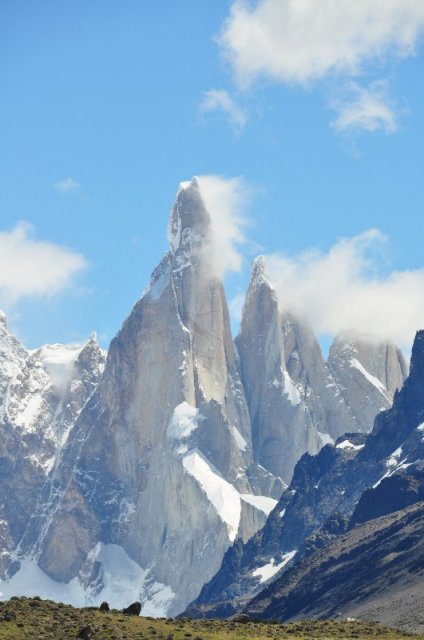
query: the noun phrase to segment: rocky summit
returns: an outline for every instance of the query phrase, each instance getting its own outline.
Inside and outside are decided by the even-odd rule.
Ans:
[[[0,480],[3,496],[0,527],[1,595],[40,595],[83,606],[111,600],[118,607],[140,600],[144,615],[173,615],[179,613],[202,592],[200,603],[215,603],[217,590],[230,601],[254,595],[269,578],[302,554],[307,540],[323,526],[329,537],[343,528],[363,490],[385,470],[390,451],[379,443],[376,427],[369,441],[379,451],[379,466],[360,453],[377,414],[390,407],[408,372],[398,348],[351,334],[336,337],[326,363],[311,328],[278,298],[261,257],[254,262],[238,336],[233,342],[225,293],[218,268],[213,221],[203,199],[200,180],[180,184],[167,229],[170,248],[152,274],[150,282],[110,345],[106,360],[93,335],[84,346],[48,345],[30,353],[9,333],[2,315],[0,329]],[[358,482],[345,483],[348,468],[357,473],[356,460],[362,459]]]

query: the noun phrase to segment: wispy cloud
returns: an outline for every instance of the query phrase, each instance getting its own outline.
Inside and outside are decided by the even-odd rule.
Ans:
[[[393,133],[398,130],[397,118],[394,104],[389,95],[387,82],[383,80],[372,82],[368,87],[361,87],[357,82],[351,82],[343,97],[333,101],[332,107],[338,114],[336,118],[332,123],[332,127],[338,132],[353,131],[366,131],[371,132],[381,130],[387,133]]]
[[[244,89],[263,79],[287,85],[311,86],[327,78],[352,80],[372,70],[372,65],[379,65],[380,73],[383,62],[405,58],[414,54],[420,37],[424,31],[424,2],[420,0],[293,0],[262,0],[252,3],[241,0],[233,0],[229,16],[223,25],[217,40],[225,60],[229,63],[238,86]],[[351,96],[355,100],[351,107],[346,103],[340,110],[340,116],[333,125],[336,131],[350,129],[371,131],[382,130],[392,132],[396,130],[396,119],[388,98],[387,83],[383,93],[382,86],[375,83],[364,89],[357,88]]]
[[[85,258],[80,254],[66,247],[49,242],[35,239],[32,226],[25,222],[20,222],[12,230],[0,232],[0,304],[8,308],[25,298],[48,296],[53,295],[73,284],[75,278],[87,265]]]
[[[222,112],[237,133],[240,133],[244,127],[247,121],[247,113],[238,105],[227,91],[220,89],[211,89],[203,93],[203,98],[200,106],[200,110],[202,113],[209,112]]]
[[[424,327],[424,269],[386,272],[389,241],[379,230],[373,229],[352,238],[339,240],[326,254],[312,250],[293,257],[278,255],[267,256],[266,260],[269,276],[276,288],[282,308],[306,317],[318,333],[334,335],[342,331],[356,331],[378,339],[389,339],[404,347],[409,347],[417,329]]]
[[[205,175],[194,178],[197,182],[203,202],[210,216],[210,234],[204,247],[205,255],[210,262],[209,266],[212,273],[218,277],[223,278],[227,273],[240,271],[243,265],[243,247],[247,242],[244,231],[249,222],[245,212],[251,195],[251,191],[246,181],[242,177],[228,178],[217,175]]]
[[[70,194],[75,193],[80,191],[80,185],[77,181],[70,177],[62,180],[55,183],[52,187],[63,194]]]

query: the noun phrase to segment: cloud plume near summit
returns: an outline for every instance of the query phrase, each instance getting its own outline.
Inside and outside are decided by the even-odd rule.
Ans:
[[[228,272],[239,272],[243,265],[243,246],[246,242],[245,229],[249,222],[245,212],[250,196],[250,190],[246,181],[242,177],[227,178],[217,175],[204,175],[196,177],[204,205],[209,213],[211,222],[209,255],[211,271],[218,277],[223,278]]]
[[[382,274],[382,267],[385,263],[389,243],[388,238],[375,228],[351,238],[340,239],[326,254],[316,250],[306,251],[295,256],[273,255],[266,256],[267,273],[279,296],[281,308],[297,313],[307,318],[317,333],[334,335],[344,331],[353,331],[377,339],[389,339],[406,349],[410,347],[416,330],[424,327],[424,269],[397,271]]]

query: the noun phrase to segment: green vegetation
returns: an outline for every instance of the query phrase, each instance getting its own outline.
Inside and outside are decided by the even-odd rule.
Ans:
[[[9,601],[0,603],[0,640],[70,640],[79,637],[82,629],[87,628],[85,637],[91,640],[140,640],[144,639],[165,640],[281,640],[285,639],[296,640],[338,640],[353,639],[358,640],[376,638],[383,640],[394,640],[404,638],[424,639],[424,637],[393,630],[375,623],[338,621],[308,621],[286,624],[250,622],[246,623],[227,620],[157,619],[127,616],[116,610],[106,613],[100,611],[96,608],[77,609],[71,606],[33,598],[13,598]]]

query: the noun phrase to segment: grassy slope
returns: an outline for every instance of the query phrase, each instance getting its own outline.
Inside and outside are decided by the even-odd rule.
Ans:
[[[157,640],[245,640],[254,639],[263,640],[278,639],[305,640],[309,638],[319,640],[335,639],[342,640],[350,638],[357,640],[373,638],[388,640],[407,638],[424,639],[424,637],[392,630],[375,623],[332,621],[299,622],[285,625],[256,623],[251,622],[247,624],[225,621],[180,619],[172,620],[125,616],[117,611],[103,613],[96,609],[79,609],[66,605],[30,598],[15,598],[9,601],[0,603],[0,640],[68,640],[78,637],[80,629],[90,624],[94,632],[91,640],[138,640],[151,638]]]

